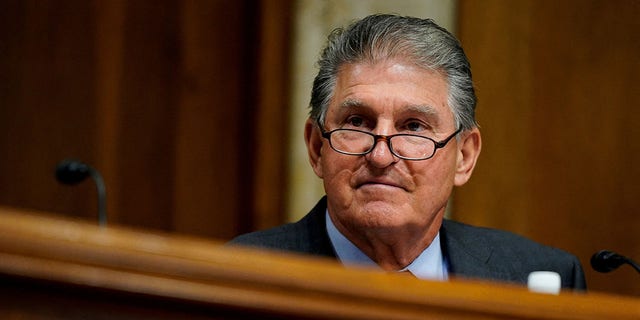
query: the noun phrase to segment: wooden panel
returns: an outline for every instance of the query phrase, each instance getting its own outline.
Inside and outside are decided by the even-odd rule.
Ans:
[[[2,153],[0,160],[0,203],[58,211],[65,211],[72,215],[95,215],[95,192],[88,183],[74,189],[58,185],[53,176],[54,169],[57,162],[67,157],[77,157],[94,162],[95,137],[97,117],[93,104],[95,91],[93,86],[94,70],[93,23],[91,3],[82,0],[58,2],[42,1],[4,1],[0,2],[0,91],[0,149]]]
[[[483,2],[461,1],[459,35],[472,64],[479,98],[478,115],[483,135],[483,150],[478,167],[470,183],[456,191],[454,210],[457,220],[511,230],[576,254],[586,268],[589,288],[640,296],[640,283],[632,268],[623,267],[611,274],[596,274],[589,266],[589,256],[601,249],[611,249],[640,260],[640,243],[637,238],[640,222],[636,201],[640,188],[640,172],[634,164],[640,162],[640,145],[636,142],[640,137],[640,121],[633,106],[640,105],[638,74],[640,70],[640,42],[637,33],[640,28],[640,5],[632,1],[491,1]]]
[[[282,221],[284,184],[279,182],[284,166],[285,143],[272,143],[285,141],[286,86],[287,39],[289,2],[221,1],[196,0],[128,1],[57,1],[0,1],[0,127],[3,131],[0,137],[0,203],[46,210],[93,220],[96,215],[96,197],[93,185],[89,180],[75,187],[60,186],[53,177],[55,163],[69,156],[87,162],[101,171],[107,184],[107,208],[110,223],[188,233],[225,239],[261,226],[270,226]]]
[[[256,102],[255,50],[258,24],[252,12],[244,5],[226,1],[187,1],[184,6],[182,39],[185,50],[182,58],[181,95],[177,121],[177,140],[175,181],[176,185],[175,199],[176,211],[174,222],[176,229],[203,235],[215,235],[222,238],[229,238],[235,235],[243,222],[250,225],[252,196],[252,163],[254,156],[253,125]],[[233,32],[212,32],[212,30],[232,30]]]
[[[636,298],[591,293],[581,294],[566,292],[555,295],[529,293],[525,288],[488,283],[454,280],[447,282],[432,282],[368,269],[344,268],[335,261],[220,246],[218,242],[112,227],[103,228],[69,219],[55,219],[39,213],[0,208],[0,278],[3,282],[0,297],[6,303],[0,304],[1,314],[23,319],[162,319],[179,318],[202,319],[244,319],[249,318],[272,319],[602,319],[637,319],[640,315],[640,301]]]
[[[182,53],[179,40],[180,34],[179,6],[177,1],[150,2],[146,1],[127,2],[127,10],[124,23],[125,28],[123,54],[126,58],[123,62],[123,71],[121,81],[121,98],[119,108],[118,146],[117,153],[121,159],[118,164],[116,175],[120,177],[118,186],[112,189],[113,193],[118,193],[119,207],[113,209],[122,212],[119,222],[130,225],[145,226],[170,230],[173,206],[173,186],[175,142],[177,106],[180,82],[179,75],[179,61]],[[128,212],[136,212],[136,214],[124,214]]]
[[[95,2],[94,8],[96,15],[96,34],[101,35],[95,40],[96,52],[96,100],[95,104],[97,112],[100,116],[100,121],[97,122],[97,146],[98,158],[95,164],[102,172],[107,187],[120,185],[119,177],[116,173],[118,169],[118,164],[121,157],[118,157],[120,108],[121,98],[123,87],[120,83],[124,69],[123,65],[125,58],[123,54],[125,25],[126,0],[101,0]],[[115,190],[108,189],[106,203],[110,221],[121,221],[119,214],[123,213],[119,204],[120,192],[110,192]]]
[[[496,226],[519,232],[526,232],[532,204],[531,191],[531,175],[522,173],[529,170],[531,161],[536,160],[531,156],[530,146],[532,142],[530,118],[532,114],[532,102],[530,98],[532,69],[527,67],[530,63],[530,35],[531,31],[530,18],[531,4],[526,1],[516,1],[508,4],[501,2],[490,2],[486,8],[478,3],[461,1],[458,33],[471,63],[479,102],[476,111],[483,138],[483,145],[478,165],[469,183],[456,191],[454,199],[454,218],[480,225]]]
[[[271,227],[281,223],[286,219],[285,209],[287,190],[287,167],[289,148],[289,139],[288,135],[290,107],[289,103],[290,67],[289,63],[292,50],[290,32],[293,16],[291,1],[267,1],[262,1],[261,20],[261,37],[260,50],[259,81],[256,125],[257,129],[254,161],[255,175],[253,190],[254,200],[252,211],[254,215],[253,224],[249,226],[250,231]]]

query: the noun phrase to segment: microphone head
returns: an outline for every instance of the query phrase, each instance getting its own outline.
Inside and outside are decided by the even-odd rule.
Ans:
[[[90,174],[91,168],[87,165],[79,161],[73,160],[62,160],[57,166],[55,172],[56,179],[63,184],[72,185],[79,183],[86,179]]]
[[[599,272],[606,273],[616,269],[621,265],[626,262],[626,258],[614,252],[606,250],[602,250],[595,253],[591,258],[590,262],[593,269]]]

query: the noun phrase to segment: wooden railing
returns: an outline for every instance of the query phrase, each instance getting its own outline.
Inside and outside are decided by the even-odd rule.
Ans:
[[[640,299],[629,297],[591,293],[581,294],[566,292],[556,295],[530,293],[524,288],[500,284],[466,281],[453,279],[447,282],[422,281],[405,276],[387,274],[374,270],[343,267],[334,261],[226,246],[214,241],[111,226],[99,227],[86,222],[36,212],[0,207],[0,313],[10,319],[242,319],[248,318],[271,319],[293,318],[316,319],[640,319]]]

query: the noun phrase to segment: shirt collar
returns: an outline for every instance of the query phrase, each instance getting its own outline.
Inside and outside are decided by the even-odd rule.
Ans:
[[[409,265],[400,271],[409,271],[415,276],[420,279],[445,280],[448,278],[447,265],[442,253],[440,243],[439,232],[429,246]],[[326,214],[326,227],[330,240],[339,259],[344,265],[351,266],[374,266],[379,268],[376,263],[372,260],[358,248],[337,229],[331,220],[327,209]]]

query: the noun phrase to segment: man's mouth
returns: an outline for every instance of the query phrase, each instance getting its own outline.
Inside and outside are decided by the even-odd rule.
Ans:
[[[384,187],[384,186],[404,189],[404,187],[400,184],[396,182],[389,179],[367,179],[357,184],[357,188],[371,186],[380,186]]]

